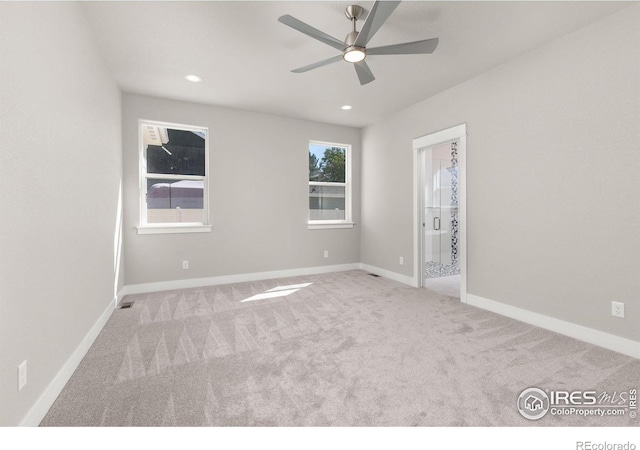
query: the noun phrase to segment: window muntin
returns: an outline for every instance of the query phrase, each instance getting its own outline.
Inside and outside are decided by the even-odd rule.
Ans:
[[[147,121],[140,121],[141,143],[140,166],[141,214],[139,231],[145,228],[153,228],[162,232],[194,231],[186,228],[195,227],[207,227],[197,231],[209,231],[208,200],[208,128]]]
[[[311,141],[309,145],[309,228],[351,225],[351,196],[350,153],[351,147],[347,145]]]

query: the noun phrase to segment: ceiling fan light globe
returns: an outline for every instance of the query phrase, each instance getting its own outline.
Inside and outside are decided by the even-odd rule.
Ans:
[[[364,48],[358,47],[348,47],[343,54],[344,60],[351,63],[355,63],[363,61],[366,57],[366,53]]]

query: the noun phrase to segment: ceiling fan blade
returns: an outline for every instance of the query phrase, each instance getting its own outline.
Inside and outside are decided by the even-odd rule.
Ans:
[[[426,54],[433,53],[438,45],[439,39],[436,38],[424,40],[378,47],[366,49],[367,55],[386,55],[409,54]]]
[[[376,33],[389,17],[400,3],[400,1],[376,1],[372,7],[354,44],[355,46],[364,47]]]
[[[355,68],[358,77],[361,85],[364,85],[371,82],[375,80],[375,78],[369,67],[364,60],[353,64]]]
[[[343,51],[346,46],[343,42],[299,20],[289,15],[284,15],[278,18],[279,23],[280,22],[319,41],[331,46],[338,50]]]
[[[315,63],[305,66],[292,70],[292,72],[297,73],[301,73],[317,68],[334,63],[343,59],[342,54],[335,56]]]

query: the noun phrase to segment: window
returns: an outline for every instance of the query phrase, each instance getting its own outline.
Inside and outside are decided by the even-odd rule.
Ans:
[[[208,129],[206,128],[147,121],[139,121],[141,147],[140,154],[140,194],[141,214],[138,234],[161,233],[198,232],[210,231],[208,203]]]
[[[347,145],[311,141],[309,145],[309,218],[308,225],[310,229],[333,228],[353,228],[351,213],[351,147]]]

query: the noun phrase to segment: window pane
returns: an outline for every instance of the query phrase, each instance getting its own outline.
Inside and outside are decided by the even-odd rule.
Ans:
[[[339,147],[328,147],[325,145],[309,144],[309,181],[326,182],[345,182],[345,163],[346,149]]]
[[[202,180],[185,180],[147,179],[147,223],[170,223],[174,222],[179,223],[192,222],[203,223],[204,217],[203,201],[204,183]]]
[[[309,220],[345,220],[345,186],[309,186]]]
[[[158,133],[161,137],[153,141],[147,142],[147,173],[191,175],[205,176],[205,137],[204,133],[172,129],[168,129],[163,129]]]

